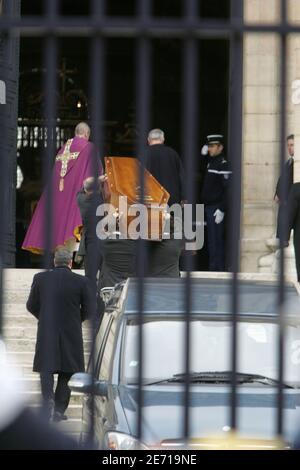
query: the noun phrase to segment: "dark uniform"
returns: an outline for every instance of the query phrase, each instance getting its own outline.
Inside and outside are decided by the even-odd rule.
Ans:
[[[280,231],[279,227],[282,216],[281,214],[286,210],[288,196],[291,188],[293,184],[293,174],[294,160],[291,156],[286,162],[284,168],[284,174],[280,176],[277,183],[274,198],[276,195],[279,199],[279,203],[277,219],[277,226],[276,237],[280,239]],[[281,187],[283,178],[285,178],[286,188],[286,195],[282,194],[282,189]]]
[[[296,264],[298,282],[300,282],[300,183],[293,183],[290,189],[287,205],[288,217],[288,231],[285,235],[285,240],[288,241],[290,237],[291,230],[295,231],[294,232],[294,244]]]
[[[201,201],[205,206],[205,216],[207,227],[207,239],[209,259],[209,271],[225,271],[224,239],[224,218],[220,223],[216,223],[216,211],[218,210],[225,215],[227,208],[227,194],[228,184],[231,173],[226,159],[223,152],[213,157],[202,154],[202,164],[205,172],[201,195]],[[207,136],[208,144],[222,143],[222,136]]]

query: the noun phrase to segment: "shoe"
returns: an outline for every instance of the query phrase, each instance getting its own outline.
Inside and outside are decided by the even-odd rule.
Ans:
[[[43,412],[44,416],[48,421],[52,419],[53,418],[54,410],[55,403],[54,400],[50,399],[46,401],[43,406]]]
[[[68,419],[68,417],[62,413],[57,411],[55,411],[53,417],[53,422],[57,422],[64,421]]]

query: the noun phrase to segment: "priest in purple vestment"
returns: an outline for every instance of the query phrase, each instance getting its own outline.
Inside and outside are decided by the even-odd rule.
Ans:
[[[67,141],[57,154],[53,171],[50,183],[52,183],[52,226],[48,228],[51,232],[51,250],[55,250],[57,246],[66,245],[77,238],[82,225],[82,221],[79,209],[76,200],[76,195],[83,185],[83,181],[90,176],[94,176],[96,167],[98,176],[102,174],[102,166],[100,160],[97,156],[94,144],[89,141],[90,135],[90,127],[85,123],[80,123],[76,126],[75,133],[75,137]],[[22,248],[37,254],[42,254],[46,247],[45,236],[45,226],[46,190],[45,188],[34,213],[32,220],[27,231],[25,239],[23,243]]]

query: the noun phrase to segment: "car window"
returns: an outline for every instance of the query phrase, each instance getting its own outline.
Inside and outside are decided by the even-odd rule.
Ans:
[[[185,322],[176,320],[156,319],[143,324],[143,377],[145,381],[159,380],[173,377],[171,376],[185,372]],[[278,326],[273,323],[256,323],[238,322],[238,372],[257,374],[276,379],[278,375],[278,363],[275,351],[278,340]],[[231,370],[230,348],[232,333],[232,326],[230,322],[222,321],[209,321],[193,320],[190,325],[191,331],[190,370],[194,372],[211,372]],[[139,327],[135,321],[128,321],[126,327],[125,340],[123,349],[122,368],[122,380],[128,383],[137,383],[139,364],[138,343]],[[287,326],[286,330],[285,351],[285,382],[300,384],[300,326]]]
[[[105,339],[104,338],[105,343],[103,345],[103,352],[100,359],[99,366],[99,380],[109,380],[110,376],[110,372],[112,364],[114,348],[115,343],[116,333],[117,320],[114,318],[110,325],[109,331]]]

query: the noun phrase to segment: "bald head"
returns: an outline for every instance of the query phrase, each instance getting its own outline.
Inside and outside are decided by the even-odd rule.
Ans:
[[[75,131],[75,136],[79,137],[84,138],[87,140],[89,140],[90,136],[90,128],[87,123],[83,122],[81,122],[76,126]]]
[[[100,191],[101,187],[101,180],[98,178],[95,179],[94,177],[89,177],[85,179],[83,183],[84,191],[89,194],[94,192],[95,191]]]

